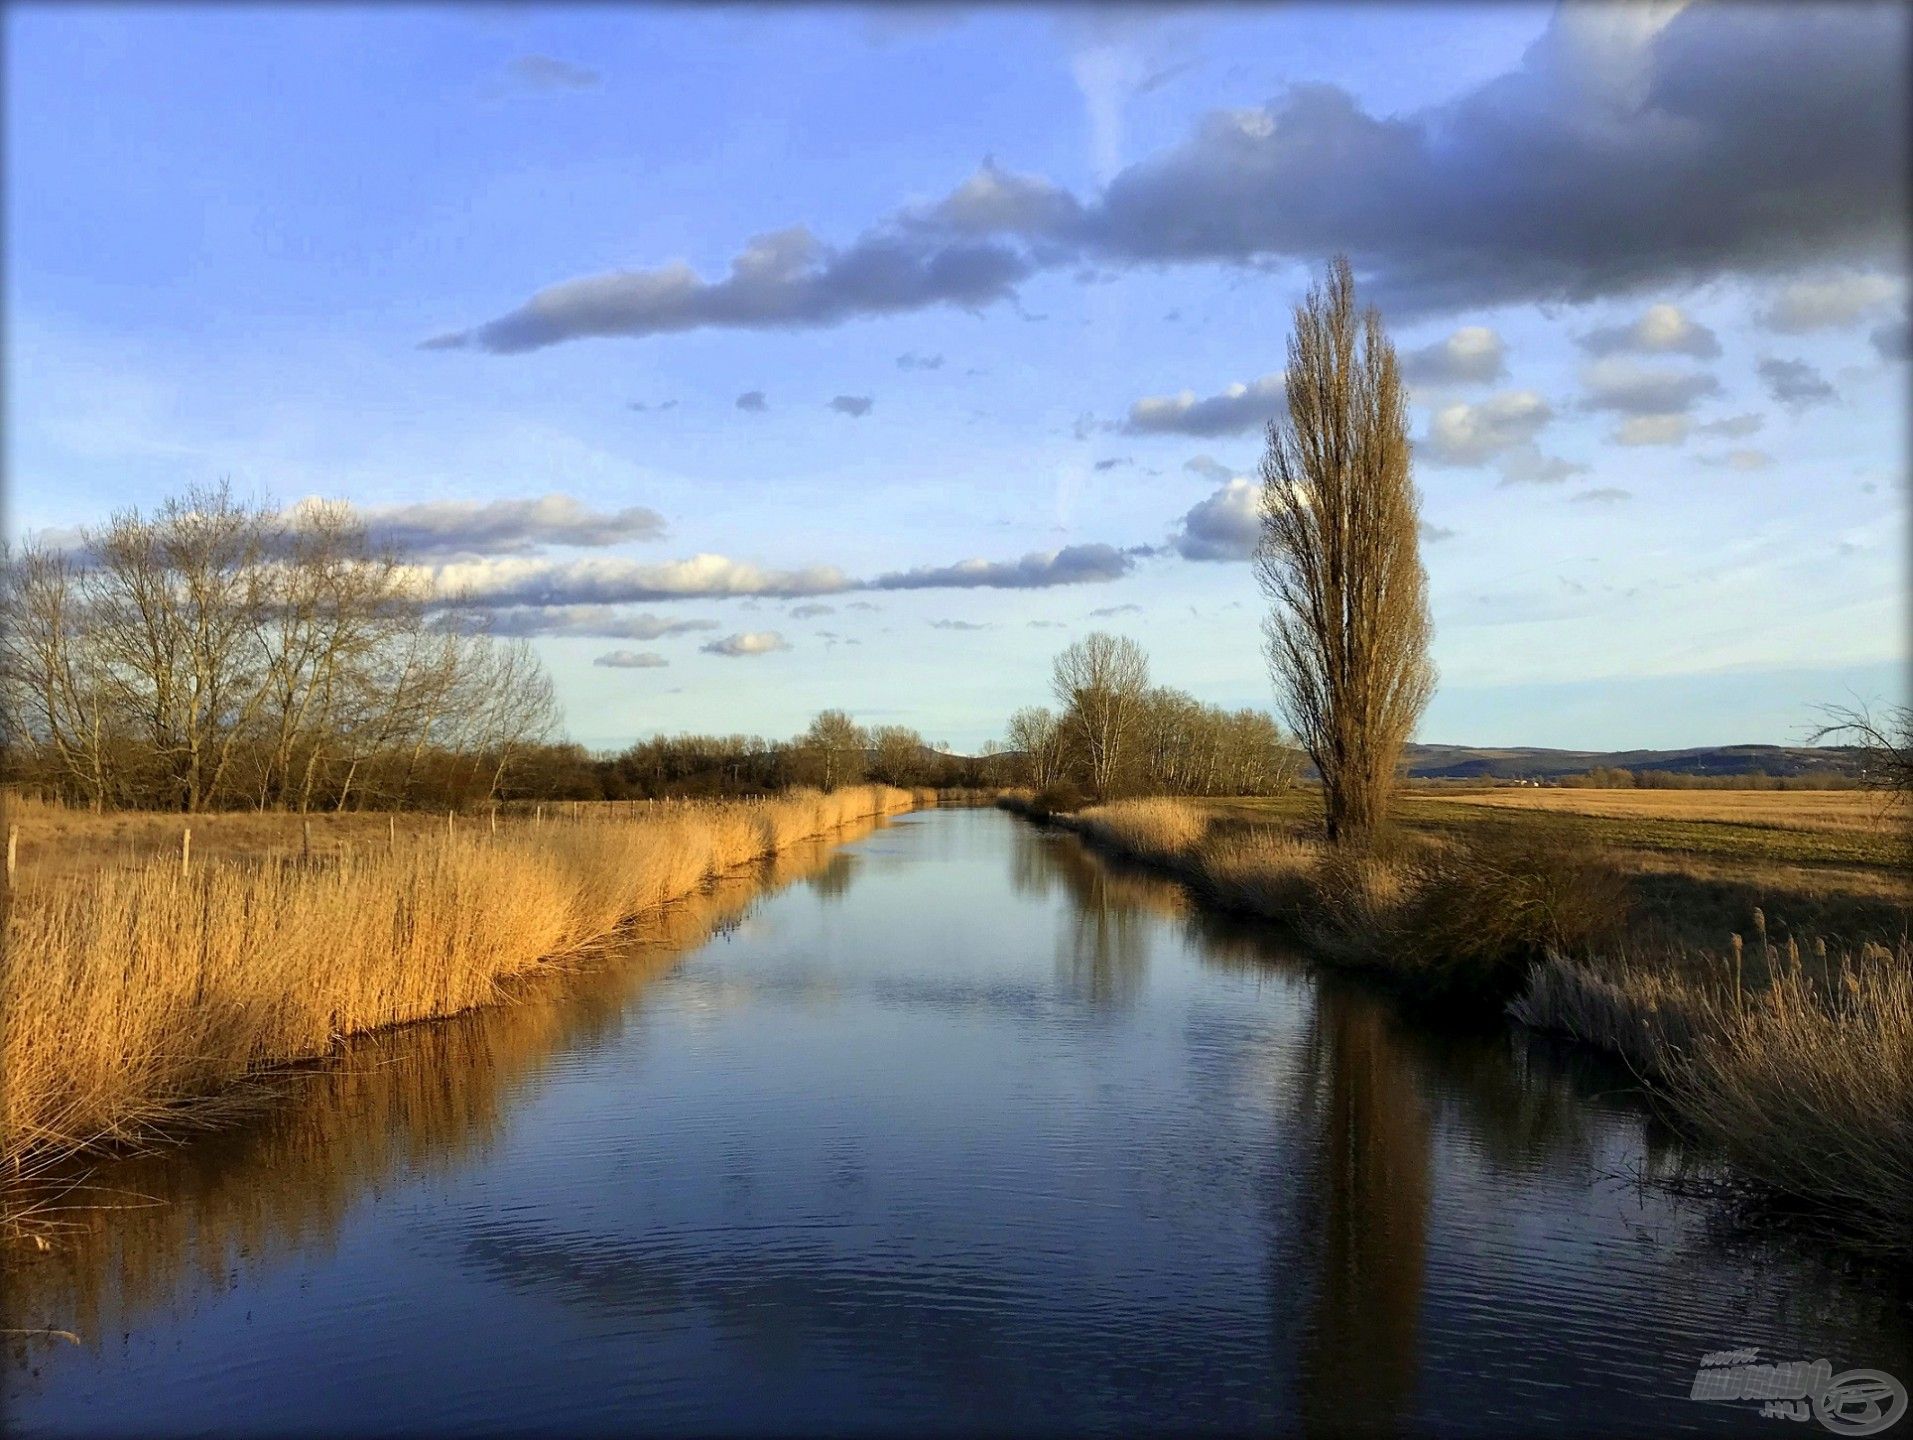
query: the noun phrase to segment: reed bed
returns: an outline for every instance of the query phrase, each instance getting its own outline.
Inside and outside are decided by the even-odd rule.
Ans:
[[[8,1001],[0,1017],[0,1157],[19,1174],[55,1155],[140,1141],[181,1128],[219,1123],[250,1097],[247,1081],[272,1068],[325,1055],[353,1033],[456,1013],[506,997],[513,979],[603,939],[628,920],[695,893],[711,878],[869,816],[910,809],[916,797],[888,786],[864,786],[739,803],[661,805],[643,816],[433,832],[387,848],[315,861],[276,857],[183,866],[178,856],[78,876],[22,870],[8,898],[0,980]]]

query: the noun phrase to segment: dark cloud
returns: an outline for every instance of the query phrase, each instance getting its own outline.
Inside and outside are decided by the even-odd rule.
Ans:
[[[814,618],[835,613],[835,607],[827,604],[815,603],[805,603],[793,607],[789,613],[793,618],[802,619]]]
[[[860,418],[869,413],[873,405],[873,398],[868,396],[837,395],[828,404],[828,408],[838,413],[854,418]]]
[[[845,250],[825,246],[801,226],[756,237],[733,262],[729,276],[708,282],[683,262],[643,271],[612,272],[563,282],[536,293],[518,309],[474,329],[427,342],[434,348],[476,347],[495,353],[518,353],[586,337],[639,337],[707,328],[784,329],[829,326],[855,316],[911,311],[942,304],[975,307],[1009,297],[1015,283],[1031,272],[1028,260],[1007,245],[888,234],[867,236]]]
[[[1134,567],[1134,556],[1103,543],[1068,545],[1052,554],[1032,553],[1015,562],[994,562],[978,559],[941,567],[923,567],[884,575],[869,583],[869,589],[902,590],[937,588],[978,588],[1021,589],[1083,583],[1096,583],[1119,579]]]
[[[684,264],[581,278],[548,288],[498,320],[426,343],[513,353],[584,336],[642,336],[704,327],[783,328],[832,325],[847,318],[1014,300],[1017,284],[1042,268],[1216,262],[1268,268],[1348,252],[1373,298],[1397,318],[1505,303],[1583,301],[1688,285],[1725,274],[1772,275],[1811,265],[1871,266],[1898,259],[1906,207],[1905,60],[1908,19],[1905,7],[1695,4],[1670,15],[1664,7],[1562,6],[1516,67],[1434,107],[1378,116],[1333,84],[1293,84],[1261,107],[1211,112],[1187,138],[1122,170],[1102,193],[1084,202],[1043,177],[1011,172],[989,160],[940,201],[898,213],[841,250],[824,245],[800,225],[753,239],[721,280],[705,280]]]
[[[1252,558],[1261,534],[1261,486],[1245,477],[1231,480],[1185,513],[1170,541],[1172,548],[1185,559],[1195,561],[1240,561]]]
[[[1847,272],[1797,280],[1783,288],[1760,314],[1760,324],[1777,332],[1794,334],[1849,326],[1878,311],[1903,290],[1903,282],[1887,274]]]
[[[1283,376],[1271,374],[1249,383],[1233,383],[1217,395],[1199,398],[1190,389],[1173,396],[1144,397],[1133,404],[1123,428],[1132,434],[1177,434],[1208,438],[1260,430],[1287,405]]]
[[[910,371],[933,371],[941,368],[945,362],[942,354],[920,355],[914,352],[908,352],[897,357],[896,364],[899,369]]]
[[[1442,341],[1404,352],[1401,357],[1402,376],[1411,383],[1433,386],[1490,383],[1504,377],[1506,372],[1504,343],[1498,333],[1488,327],[1470,326],[1459,329]]]
[[[735,401],[735,407],[740,410],[756,413],[762,413],[768,409],[765,392],[757,389],[740,394]]]
[[[618,650],[596,657],[592,662],[594,666],[625,669],[661,668],[669,665],[667,658],[653,652],[643,652],[627,650]]]
[[[1870,342],[1882,358],[1891,361],[1906,361],[1913,346],[1913,322],[1903,315],[1899,320],[1887,323],[1875,328],[1869,336]]]
[[[1096,461],[1093,468],[1097,471],[1104,472],[1134,464],[1131,457],[1125,456],[1107,458]]]
[[[1816,368],[1806,361],[1768,358],[1758,362],[1757,371],[1775,401],[1794,407],[1804,407],[1827,402],[1837,398],[1834,388]]]
[[[578,90],[594,88],[601,83],[602,77],[596,70],[544,55],[532,54],[513,59],[509,68],[516,79],[531,87],[550,90]]]
[[[577,547],[600,547],[633,540],[655,540],[666,534],[663,517],[647,507],[633,506],[610,512],[592,510],[572,497],[556,494],[538,498],[491,501],[434,501],[371,509],[362,513],[368,530],[376,543],[389,545],[407,557],[427,558],[455,554],[528,554],[547,544]]]
[[[631,402],[628,408],[636,412],[645,413],[659,413],[671,410],[677,407],[678,403],[677,399],[672,399],[653,404],[644,402]]]
[[[1454,538],[1458,532],[1454,529],[1422,521],[1419,527],[1420,540],[1424,543],[1439,543]]]
[[[788,643],[780,633],[772,631],[736,633],[705,644],[699,648],[704,653],[733,658],[751,657],[789,649]]]

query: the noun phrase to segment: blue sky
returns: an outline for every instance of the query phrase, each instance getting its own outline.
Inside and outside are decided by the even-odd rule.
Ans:
[[[218,477],[283,502],[338,496],[429,547],[424,559],[534,640],[554,672],[571,734],[593,747],[683,728],[788,735],[826,704],[971,749],[1045,689],[1049,656],[1093,627],[1142,640],[1160,679],[1222,704],[1270,704],[1245,527],[1262,421],[1278,404],[1290,308],[1330,253],[1346,249],[1409,362],[1441,686],[1420,738],[1455,743],[1630,747],[1798,739],[1818,702],[1903,693],[1906,498],[1905,10],[1668,6],[1622,10],[1505,5],[1018,9],[10,8],[7,18],[7,456],[10,531],[59,531]]]

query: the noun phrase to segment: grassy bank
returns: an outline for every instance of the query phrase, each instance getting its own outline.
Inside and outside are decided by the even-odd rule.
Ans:
[[[1407,830],[1379,854],[1336,855],[1299,824],[1246,818],[1230,805],[1161,799],[1118,802],[1052,818],[1096,846],[1171,871],[1206,903],[1276,921],[1295,930],[1323,957],[1373,968],[1417,996],[1477,1006],[1505,1004],[1517,1021],[1617,1053],[1649,1084],[1679,1123],[1710,1140],[1764,1186],[1836,1220],[1851,1235],[1887,1251],[1913,1254],[1913,945],[1905,938],[1904,876],[1883,875],[1881,885],[1902,897],[1898,934],[1849,944],[1794,929],[1780,935],[1757,906],[1711,946],[1673,937],[1657,916],[1637,916],[1636,874],[1578,834],[1532,814],[1524,830],[1494,823],[1465,838]],[[1855,925],[1877,925],[1882,911],[1868,907]],[[1011,795],[1003,803],[1028,813],[1030,798]]]
[[[7,905],[0,985],[8,1000],[0,1017],[0,1157],[19,1171],[59,1155],[219,1122],[253,1097],[248,1081],[275,1067],[324,1055],[352,1034],[460,1012],[505,997],[512,979],[604,939],[628,920],[697,892],[710,878],[866,817],[934,801],[933,793],[867,786],[741,803],[660,805],[610,816],[443,825],[393,839],[392,828],[362,847],[307,856],[266,842],[182,868],[174,816],[169,851],[79,870],[52,844],[21,865]],[[76,820],[66,845],[85,846],[88,825]],[[275,822],[289,834],[296,816]]]

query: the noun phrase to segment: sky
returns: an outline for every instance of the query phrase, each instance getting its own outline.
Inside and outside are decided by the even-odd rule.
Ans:
[[[1053,653],[1094,628],[1135,637],[1162,682],[1222,705],[1272,707],[1251,554],[1263,426],[1280,407],[1291,310],[1333,254],[1346,253],[1404,358],[1440,684],[1417,738],[1437,743],[1609,749],[1802,740],[1820,703],[1905,697],[1908,491],[1905,7],[1620,6],[516,7],[9,7],[6,13],[6,529],[48,538],[212,480],[281,504],[341,498],[548,662],[572,738],[599,749],[658,732],[793,734],[826,705],[972,751],[1045,691]]]

